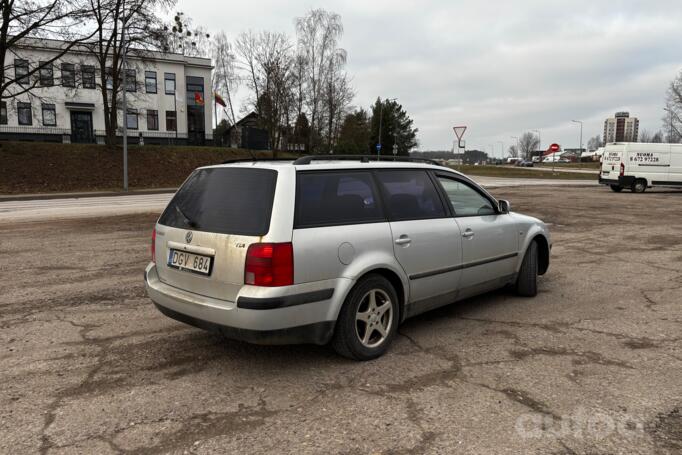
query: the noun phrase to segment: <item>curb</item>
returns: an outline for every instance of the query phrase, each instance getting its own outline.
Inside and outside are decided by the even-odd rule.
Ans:
[[[79,198],[100,197],[107,197],[133,195],[146,195],[174,193],[178,188],[159,188],[157,189],[131,190],[127,192],[123,191],[80,192],[62,193],[44,193],[28,194],[6,195],[0,195],[0,202],[39,200]]]

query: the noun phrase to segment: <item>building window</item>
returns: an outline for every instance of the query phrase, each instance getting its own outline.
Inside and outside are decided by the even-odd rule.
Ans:
[[[18,101],[17,105],[18,125],[32,125],[32,114],[31,103],[19,102]]]
[[[16,59],[14,60],[15,74],[15,79],[18,84],[29,85],[29,76],[28,78],[29,67],[28,60]]]
[[[173,73],[165,73],[164,76],[164,80],[165,94],[170,95],[174,95],[176,90],[176,85],[175,74]]]
[[[158,110],[149,110],[148,108],[147,113],[147,129],[150,130],[159,130]]]
[[[57,126],[56,115],[56,111],[55,104],[42,104],[42,108],[43,126]]]
[[[134,69],[126,69],[126,91],[129,92],[136,92],[136,70]]]
[[[176,131],[177,129],[177,115],[176,111],[166,111],[166,131]]]
[[[0,124],[5,125],[8,123],[7,116],[7,105],[5,101],[1,101],[3,102],[0,102]]]
[[[113,68],[107,66],[105,76],[105,80],[106,88],[109,90],[113,90]]]
[[[95,70],[94,66],[81,65],[81,69],[82,87],[88,89],[92,89],[96,88],[95,75]]]
[[[39,73],[40,79],[40,86],[54,86],[53,67],[52,63],[40,62],[40,69]]]
[[[138,114],[137,109],[129,109],[127,110],[126,121],[126,125],[128,129],[138,130]]]
[[[155,71],[145,71],[145,83],[146,93],[155,94],[157,93],[157,75]]]
[[[62,77],[62,85],[65,87],[75,87],[75,68],[74,64],[62,63],[61,67]]]

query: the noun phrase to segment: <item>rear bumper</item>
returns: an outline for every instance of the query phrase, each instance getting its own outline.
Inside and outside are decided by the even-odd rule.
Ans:
[[[332,337],[336,319],[347,286],[352,284],[349,280],[341,279],[333,281],[266,290],[269,294],[260,298],[252,296],[239,296],[236,303],[204,296],[173,287],[160,281],[154,264],[149,264],[145,270],[145,285],[147,293],[161,313],[175,320],[206,330],[221,334],[227,337],[257,344],[326,344]]]
[[[624,187],[624,188],[631,187],[635,180],[635,177],[631,176],[620,176],[616,179],[606,179],[601,177],[601,174],[599,177],[599,183],[605,185],[614,185]]]
[[[154,302],[158,310],[166,316],[192,326],[215,333],[218,333],[228,338],[256,344],[274,345],[285,344],[314,344],[323,345],[328,343],[332,337],[335,324],[334,321],[326,321],[300,326],[274,330],[252,330],[227,326],[196,318],[170,309]]]

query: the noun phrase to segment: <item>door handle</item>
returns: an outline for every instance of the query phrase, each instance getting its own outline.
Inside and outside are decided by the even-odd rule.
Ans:
[[[467,228],[463,234],[462,233],[462,237],[467,238],[471,238],[475,235],[474,231],[468,228]]]
[[[405,235],[401,235],[399,238],[395,239],[395,244],[400,245],[407,245],[411,243],[411,239],[407,236]]]

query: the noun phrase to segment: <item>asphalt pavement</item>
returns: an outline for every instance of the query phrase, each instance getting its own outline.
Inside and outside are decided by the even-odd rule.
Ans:
[[[142,272],[149,259],[150,234],[159,211],[131,215],[14,222],[0,226],[0,454],[211,454],[215,453],[346,454],[680,454],[682,450],[682,226],[679,221],[682,192],[614,193],[604,187],[565,187],[557,187],[497,187],[494,196],[510,200],[515,210],[539,217],[549,223],[554,242],[550,272],[539,280],[539,296],[527,299],[502,290],[435,310],[405,322],[388,354],[372,362],[355,362],[339,357],[330,348],[313,346],[257,346],[227,340],[167,318],[158,312],[144,293]]]

